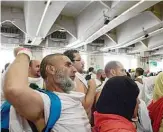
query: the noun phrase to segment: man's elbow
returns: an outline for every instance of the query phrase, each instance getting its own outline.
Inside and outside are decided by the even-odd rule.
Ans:
[[[84,101],[83,106],[86,112],[89,112],[92,107],[93,103],[91,102],[85,102]]]
[[[23,92],[19,90],[14,88],[15,87],[10,87],[6,86],[5,88],[4,86],[4,93],[5,99],[9,101],[9,102],[13,102],[12,101],[17,99],[22,93]]]

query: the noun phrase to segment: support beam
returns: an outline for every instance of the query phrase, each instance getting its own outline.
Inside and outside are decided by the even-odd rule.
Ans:
[[[135,44],[135,48],[134,46],[131,50],[130,49],[128,53],[132,53],[143,52],[146,50],[147,50],[147,46],[145,45],[144,44],[144,43],[139,42]]]
[[[79,14],[79,17],[78,15],[76,19],[75,22],[76,20],[77,32],[78,30],[77,34],[78,38],[80,38],[82,40],[83,33],[84,35],[93,25],[97,25],[93,28],[97,28],[92,30],[98,30],[98,26],[99,28],[103,25],[99,22],[99,18],[102,17],[103,17],[103,12],[105,9],[103,5],[100,5],[102,4],[98,1],[95,1],[93,2]]]
[[[110,9],[111,7],[111,1],[106,1],[100,0],[99,2],[107,8]]]
[[[105,34],[112,42],[113,40],[113,43],[117,44],[116,35],[111,33],[112,34],[107,33]]]
[[[139,42],[147,48],[148,48],[148,40],[144,40]]]
[[[153,55],[163,55],[163,48],[162,48],[158,50],[153,53]]]
[[[25,11],[26,25],[28,34],[30,35],[33,41],[32,42],[33,45],[39,45],[41,43],[42,39],[44,39],[48,33],[51,27],[54,23],[62,10],[67,3],[67,1],[54,1],[48,0],[47,2],[41,1],[31,1],[25,2]],[[36,5],[38,6],[35,6]]]
[[[119,44],[116,46],[102,48],[101,50],[107,49],[111,48],[109,49],[123,48],[129,46],[133,44],[141,41],[147,39],[146,36],[145,38],[143,33],[142,36],[139,37],[133,40],[126,43]],[[161,23],[157,25],[149,29],[148,28],[148,33],[149,37],[152,37],[162,33],[163,31],[163,26],[162,28],[163,24],[163,23]]]
[[[127,10],[125,11],[120,15],[114,19],[107,25],[101,26],[103,27],[98,30],[98,31],[91,35],[91,29],[88,33],[88,30],[83,37],[82,42],[85,42],[87,44],[98,38],[104,34],[106,34],[106,33],[119,25],[132,18],[139,14],[141,12],[153,5],[159,2],[160,1],[145,1],[143,0],[139,2]],[[104,18],[102,16],[101,19],[98,20],[98,22],[102,22]],[[75,47],[77,47],[82,46],[79,42],[79,45]],[[87,36],[91,36],[87,38],[86,38]]]
[[[137,16],[133,18],[122,24],[116,28],[117,34],[117,39],[119,44],[126,43],[128,41],[130,41],[134,39],[134,37],[136,38],[142,36],[140,35],[144,35],[143,29],[144,27],[144,29],[148,34],[148,29],[154,26],[159,24],[161,22],[153,13],[149,11],[146,11]]]
[[[152,37],[148,39],[148,48],[150,49],[154,49],[152,50],[157,49],[159,48],[159,47],[163,45],[163,41],[162,36],[163,38],[163,32],[158,35],[153,37]]]
[[[62,16],[60,16],[57,20],[56,22],[59,26],[64,28],[70,35],[71,33],[71,36],[75,37],[77,40],[77,32],[74,18],[70,17]]]

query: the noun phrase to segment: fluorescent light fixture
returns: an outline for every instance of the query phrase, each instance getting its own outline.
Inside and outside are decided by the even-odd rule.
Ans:
[[[48,0],[44,10],[43,14],[41,18],[41,20],[38,27],[36,34],[37,37],[38,35],[40,30],[45,16],[51,1],[52,0]]]
[[[41,20],[38,27],[36,34],[36,37],[33,39],[32,44],[32,46],[35,42],[37,38],[36,38],[39,34],[43,21],[45,17],[47,11],[50,4],[51,0],[48,0],[44,10],[43,15],[42,14]]]

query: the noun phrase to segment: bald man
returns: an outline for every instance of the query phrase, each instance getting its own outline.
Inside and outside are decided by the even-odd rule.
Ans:
[[[95,99],[97,103],[99,97],[101,93],[101,91],[103,87],[109,78],[111,78],[117,76],[126,76],[127,75],[123,66],[119,61],[111,61],[107,63],[105,67],[105,72],[107,79],[105,79],[105,81],[98,89],[96,94],[96,98]]]
[[[40,61],[38,60],[31,60],[29,64],[28,76],[28,80],[29,86],[31,83],[35,84],[41,88],[43,88],[43,80],[40,75]]]
[[[103,83],[105,81],[106,75],[103,69],[101,69],[97,70],[95,81],[96,83],[96,88],[100,87]]]
[[[109,78],[116,76],[126,76],[127,75],[123,66],[120,62],[116,61],[111,61],[107,63],[105,67],[105,73],[108,79]]]

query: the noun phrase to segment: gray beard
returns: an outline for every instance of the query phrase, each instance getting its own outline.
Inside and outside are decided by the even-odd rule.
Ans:
[[[71,78],[67,77],[63,78],[62,77],[62,81],[61,79],[59,84],[61,89],[66,93],[68,93],[73,90],[75,86],[73,80],[72,82]]]
[[[68,77],[65,76],[62,70],[57,70],[55,75],[56,77],[55,76],[56,79],[55,80],[57,84],[58,84],[60,89],[61,89],[66,93],[68,93],[74,89],[75,85],[71,78],[67,76]]]

